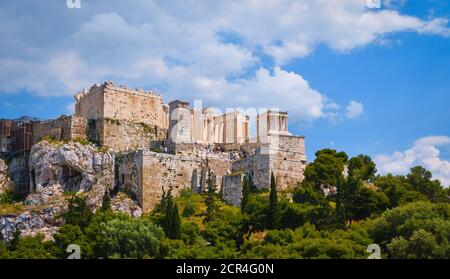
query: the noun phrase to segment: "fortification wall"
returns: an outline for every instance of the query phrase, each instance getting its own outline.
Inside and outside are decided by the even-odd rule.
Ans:
[[[269,155],[269,171],[274,173],[276,177],[278,186],[283,189],[294,186],[304,179],[304,171],[306,167],[305,143],[303,137],[293,136],[279,136],[279,149]]]
[[[93,141],[97,142],[102,146],[112,148],[119,151],[134,150],[141,148],[145,149],[149,149],[154,141],[161,142],[165,140],[167,135],[167,130],[159,127],[150,125],[143,123],[136,123],[127,121],[105,118],[94,120],[89,120],[89,138]]]
[[[272,145],[264,145],[256,149],[255,153],[251,154],[240,160],[233,162],[232,167],[232,172],[244,172],[252,175],[253,181],[255,186],[260,189],[270,187],[270,178],[272,171],[277,179],[277,186],[281,189],[292,187],[304,179],[304,171],[306,167],[305,142],[303,137],[285,135],[270,138]]]
[[[104,117],[104,86],[98,85],[93,85],[88,92],[78,93],[80,94],[75,95],[76,102],[75,107],[75,115],[84,117],[88,119],[98,119]]]
[[[134,152],[131,152],[116,156],[115,161],[115,174],[116,186],[125,191],[129,193],[142,205],[142,192],[141,190],[142,186],[143,164],[143,153],[138,151]]]
[[[87,139],[87,121],[84,117],[70,116],[62,116],[56,119],[45,121],[41,121],[33,122],[33,145],[39,141],[44,137],[49,136],[57,140],[62,140],[69,141],[77,139]]]
[[[206,160],[200,157],[194,156],[177,155],[141,150],[123,154],[118,167],[118,184],[120,188],[127,189],[133,193],[137,198],[144,211],[152,210],[162,197],[163,190],[168,191],[169,187],[172,186],[172,192],[176,197],[183,188],[204,189],[206,181]],[[231,163],[226,161],[220,161],[220,159],[212,158],[208,160],[208,165],[214,174],[213,180],[216,184],[219,192],[222,186],[222,178],[229,170]]]
[[[108,118],[138,123],[144,123],[148,125],[153,125],[162,128],[167,128],[166,114],[164,111],[163,98],[159,95],[139,89],[134,90],[124,86],[117,86],[110,82],[106,82],[101,85],[95,85],[91,87],[89,91],[80,93],[75,96],[76,102],[76,115],[82,116],[88,119],[93,119]]]
[[[222,188],[222,198],[229,204],[237,206],[241,204],[242,195],[243,179],[245,175],[243,174],[238,174],[234,175],[227,175],[223,177]]]

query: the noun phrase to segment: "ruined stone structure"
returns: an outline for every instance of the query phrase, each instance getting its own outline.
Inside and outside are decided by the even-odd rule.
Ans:
[[[170,151],[176,153],[184,153],[195,148],[195,145],[233,144],[243,144],[249,141],[249,117],[238,111],[229,112],[222,115],[218,115],[210,108],[199,110],[196,108],[191,109],[188,102],[176,100],[169,103],[169,129],[170,133],[166,144]]]
[[[214,181],[220,189],[222,179],[231,165],[231,161],[227,158],[214,158],[214,156],[208,157],[177,155],[153,152],[144,150],[139,150],[122,155],[118,161],[118,188],[126,189],[135,195],[142,207],[144,212],[150,210],[160,201],[163,191],[167,191],[171,186],[173,195],[177,195],[182,188],[191,188],[195,191],[205,188],[207,172],[205,171],[208,167],[214,174]]]
[[[62,116],[56,119],[45,121],[37,121],[33,123],[33,127],[32,134],[34,144],[37,143],[45,137],[49,137],[55,140],[67,141],[80,140],[87,140],[87,119],[83,117],[73,116]]]
[[[17,124],[8,120],[0,120],[0,149],[7,151],[29,150],[31,146],[48,137],[54,140],[67,141],[79,141],[81,145],[90,142],[108,151],[114,162],[114,187],[133,195],[145,211],[151,210],[160,199],[163,192],[171,188],[175,196],[182,188],[190,188],[199,193],[204,190],[209,173],[226,201],[235,205],[240,204],[243,176],[251,175],[256,188],[266,188],[270,187],[270,174],[273,172],[281,189],[293,186],[302,181],[306,162],[304,138],[290,134],[288,130],[288,113],[271,110],[257,116],[257,134],[254,140],[250,140],[250,128],[249,117],[238,111],[228,111],[224,114],[215,113],[213,109],[190,108],[188,102],[177,100],[164,104],[162,96],[152,92],[115,85],[111,82],[106,82],[101,85],[97,84],[75,95],[76,103],[75,116],[62,116],[54,120],[21,122]],[[29,181],[17,181],[34,191],[37,175],[23,157],[17,157],[15,169],[19,175],[21,169],[29,175],[24,175]],[[69,171],[67,177],[76,177]],[[15,174],[11,174],[14,181]]]
[[[242,190],[245,174],[241,173],[238,174],[230,175],[223,176],[223,185],[227,186],[222,188],[222,198],[230,204],[233,205],[240,205],[242,197]]]
[[[97,119],[106,118],[146,124],[160,127],[161,128],[167,128],[166,117],[164,110],[163,97],[149,91],[145,91],[141,89],[131,89],[125,86],[117,86],[110,82],[106,82],[101,85],[97,84],[93,86],[88,90],[85,90],[75,95],[76,102],[75,109],[75,115],[84,117],[88,119]]]
[[[7,153],[19,151],[30,150],[33,144],[32,132],[33,126],[33,120],[26,117],[15,119],[16,120],[2,119],[0,121],[0,153]]]

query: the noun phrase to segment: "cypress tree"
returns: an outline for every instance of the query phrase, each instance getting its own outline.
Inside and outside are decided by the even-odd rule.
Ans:
[[[110,211],[111,209],[111,201],[110,197],[109,190],[106,190],[103,197],[101,211],[105,212],[106,211]]]
[[[171,218],[169,234],[169,238],[174,239],[180,239],[181,237],[181,220],[179,215],[179,211],[177,206],[175,202],[171,211]]]
[[[173,208],[174,210],[173,198],[171,192],[172,188],[170,187],[168,192],[164,197],[165,200],[162,201],[162,209],[164,213],[163,224],[163,229],[166,234],[169,238],[171,237],[171,233],[173,216]]]
[[[8,248],[11,252],[12,251],[16,250],[18,244],[20,240],[21,231],[18,229],[16,229],[13,233],[13,237],[8,246]]]
[[[69,201],[68,209],[62,216],[66,224],[77,225],[82,229],[83,229],[89,225],[93,217],[93,214],[86,201],[85,197],[78,196],[74,195]]]
[[[207,182],[207,190],[205,199],[206,211],[206,216],[204,221],[208,222],[212,220],[216,216],[218,209],[218,207],[216,197],[216,186],[214,182],[213,184],[212,177],[212,173],[213,172],[209,171]]]
[[[277,193],[275,177],[272,171],[271,176],[271,181],[270,190],[269,203],[268,222],[269,228],[275,229],[277,227],[278,223],[278,216],[279,218],[278,210]]]
[[[253,182],[252,175],[249,174],[248,176],[248,180],[249,188],[251,193],[256,193],[258,190],[254,184]]]
[[[241,212],[244,212],[246,207],[248,203],[249,196],[251,191],[250,188],[250,180],[248,175],[247,175],[244,177],[242,190],[241,207]]]

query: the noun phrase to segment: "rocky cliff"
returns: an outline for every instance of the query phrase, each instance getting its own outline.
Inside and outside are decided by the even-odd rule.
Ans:
[[[10,187],[10,183],[7,169],[7,165],[5,161],[0,159],[0,194],[2,194],[6,192]]]
[[[113,159],[112,155],[106,152],[101,152],[91,145],[86,145],[79,143],[51,143],[46,141],[42,141],[32,147],[29,164],[31,185],[31,193],[27,198],[25,202],[30,205],[45,203],[55,197],[61,196],[68,193],[77,193],[84,192],[87,197],[89,205],[93,208],[101,206],[101,201],[105,191],[112,189],[114,181]]]
[[[17,203],[13,208],[22,207],[23,211],[4,212],[0,217],[0,232],[6,240],[10,240],[13,236],[14,231],[20,230],[22,235],[34,235],[38,233],[43,233],[46,239],[51,239],[58,226],[62,225],[59,215],[67,208],[68,200],[72,194],[83,194],[87,199],[88,204],[94,211],[101,206],[103,196],[106,190],[111,190],[114,182],[113,159],[111,154],[99,151],[96,147],[86,144],[42,141],[32,147],[27,167],[30,173],[30,181],[31,187],[30,192],[23,203]],[[6,171],[6,167],[0,162],[0,175],[4,176],[1,181],[7,181]]]

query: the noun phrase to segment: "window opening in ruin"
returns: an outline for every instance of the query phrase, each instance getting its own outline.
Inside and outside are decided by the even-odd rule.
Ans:
[[[72,168],[67,166],[63,166],[62,169],[62,184],[64,191],[68,191],[70,192],[75,191],[79,191],[81,182],[82,180],[82,173]]]
[[[31,182],[31,192],[35,192],[36,190],[35,174],[35,170],[33,170],[35,169],[31,170],[30,176]]]

